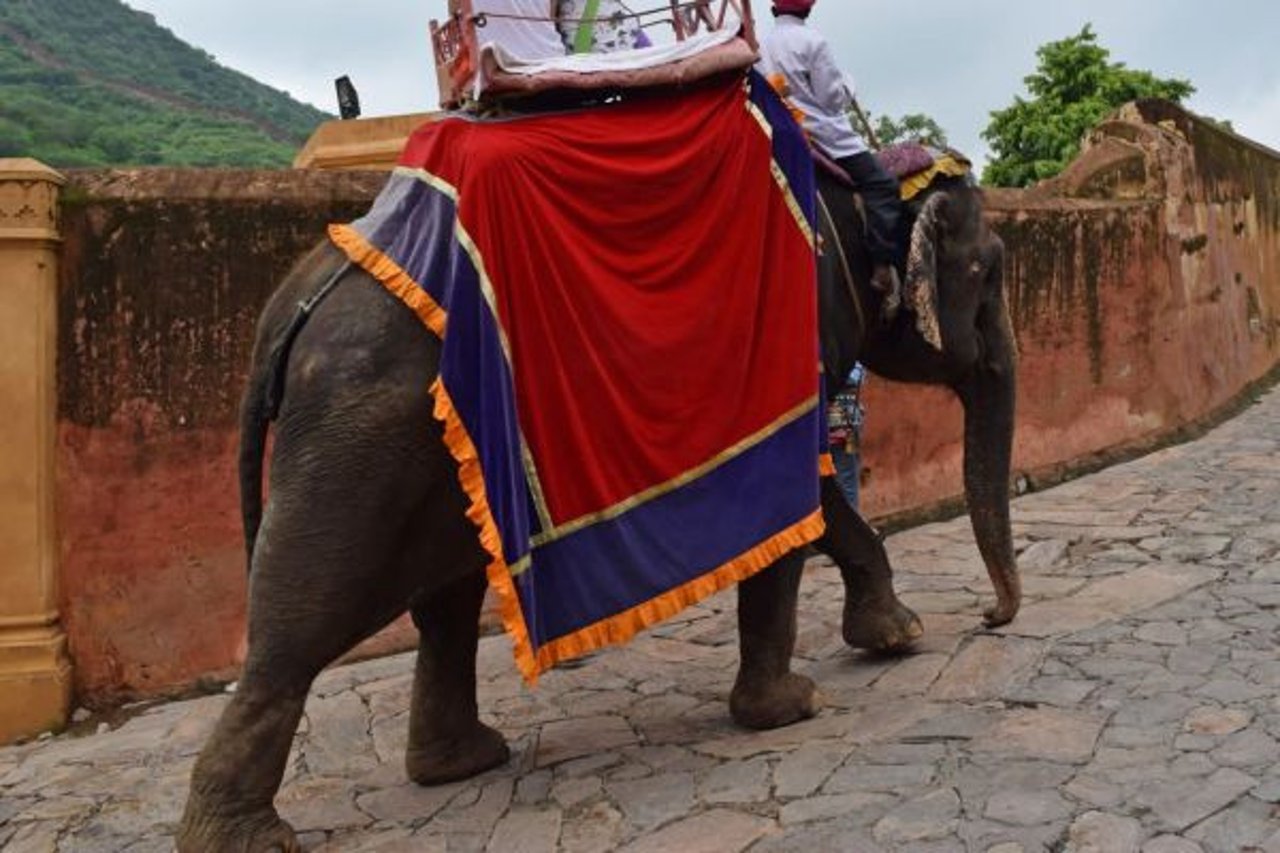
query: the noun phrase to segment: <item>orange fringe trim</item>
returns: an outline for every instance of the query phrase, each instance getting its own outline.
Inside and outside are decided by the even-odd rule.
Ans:
[[[478,453],[440,377],[431,386],[431,392],[435,398],[434,416],[444,424],[444,442],[459,465],[459,479],[464,492],[471,501],[466,515],[478,528],[480,545],[492,557],[486,568],[488,580],[497,595],[500,615],[505,629],[513,641],[513,653],[517,667],[529,685],[535,685],[542,669],[535,657],[513,579],[502,549],[501,537],[489,504]]]
[[[513,641],[513,651],[517,667],[528,684],[536,684],[540,670],[534,654],[512,577],[502,549],[501,538],[488,501],[478,452],[441,379],[438,375],[429,390],[434,399],[433,416],[443,424],[446,447],[457,463],[459,483],[470,501],[466,516],[477,526],[479,543],[490,558],[485,572],[498,597],[499,611],[505,629]],[[329,231],[330,237],[336,245],[416,314],[428,328],[442,338],[447,326],[447,313],[398,264],[367,242],[358,232],[346,225],[331,225]]]
[[[820,477],[836,476],[837,472],[832,455],[829,453],[821,453],[818,458],[818,469]]]
[[[440,376],[429,389],[434,399],[433,416],[444,425],[444,442],[458,465],[460,483],[470,502],[466,515],[477,526],[480,545],[490,557],[485,572],[497,595],[503,626],[512,639],[515,664],[528,684],[536,685],[539,675],[556,664],[611,645],[626,643],[639,632],[763,570],[790,551],[820,538],[826,528],[820,509],[724,565],[640,605],[555,640],[534,652],[522,613],[515,584],[502,549],[501,537],[488,501],[478,452]],[[347,225],[331,225],[328,236],[345,253],[411,309],[430,330],[442,338],[447,324],[447,313],[403,269]],[[819,469],[824,477],[835,471],[829,453],[819,456]]]
[[[549,642],[537,651],[537,663],[540,671],[545,671],[557,663],[577,657],[607,646],[625,643],[641,631],[675,615],[684,609],[752,576],[767,567],[790,551],[814,541],[824,535],[825,525],[820,509],[726,564],[642,604],[566,636]]]
[[[348,225],[329,225],[328,234],[333,243],[345,253],[349,259],[363,268],[395,296],[407,305],[434,334],[443,339],[447,324],[446,312],[411,276],[390,258],[367,242],[365,238]]]

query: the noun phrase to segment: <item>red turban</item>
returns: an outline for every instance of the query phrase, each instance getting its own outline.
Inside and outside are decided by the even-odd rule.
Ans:
[[[784,14],[801,14],[809,12],[815,4],[815,0],[773,0],[772,5],[777,12]]]

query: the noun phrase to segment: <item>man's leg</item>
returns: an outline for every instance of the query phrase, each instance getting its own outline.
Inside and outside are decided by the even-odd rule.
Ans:
[[[867,221],[868,247],[873,266],[872,285],[885,294],[884,313],[889,316],[896,312],[900,301],[900,285],[895,267],[899,252],[902,206],[898,181],[884,169],[871,152],[863,153],[840,159],[839,164],[849,175],[862,198]]]
[[[833,446],[830,450],[836,471],[836,478],[849,504],[853,509],[857,510],[859,506],[860,464],[859,454],[855,452],[851,453]]]

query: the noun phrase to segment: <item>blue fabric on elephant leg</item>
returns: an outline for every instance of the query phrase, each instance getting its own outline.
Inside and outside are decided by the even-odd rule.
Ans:
[[[859,507],[860,491],[860,454],[856,452],[847,452],[842,448],[832,447],[831,454],[836,470],[836,479],[850,506],[857,511]]]

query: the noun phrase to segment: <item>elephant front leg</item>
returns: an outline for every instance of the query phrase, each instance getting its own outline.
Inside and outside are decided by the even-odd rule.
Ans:
[[[880,652],[903,652],[923,635],[923,627],[918,616],[898,599],[892,583],[892,572],[886,551],[876,532],[850,507],[834,477],[824,477],[822,481],[822,503],[826,528],[824,536],[815,543],[818,549],[832,558],[840,568],[846,595],[843,616],[843,637],[850,647]]]
[[[812,679],[790,672],[790,664],[796,640],[796,615],[803,558],[799,552],[793,552],[738,586],[738,623],[740,639],[740,669],[730,699],[731,714],[735,722],[747,728],[768,729],[780,727],[814,716],[821,707],[821,698]]]
[[[286,696],[248,674],[220,719],[214,733],[202,751],[194,769],[189,796],[176,840],[176,849],[184,853],[280,851],[287,853],[302,851],[291,828],[278,815],[272,804],[287,762],[292,739],[304,707],[306,687]]]
[[[479,621],[486,585],[483,573],[475,573],[441,590],[412,609],[413,620],[421,634],[411,705],[409,743],[406,755],[406,770],[411,779],[420,785],[435,785],[468,778],[507,762],[510,752],[501,734],[479,720],[476,690],[476,663],[479,635]]]

